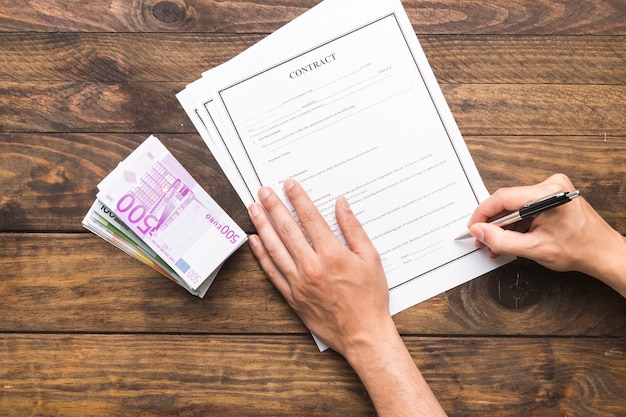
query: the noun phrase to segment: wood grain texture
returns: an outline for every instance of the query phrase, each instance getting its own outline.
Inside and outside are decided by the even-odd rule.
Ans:
[[[263,35],[235,34],[105,33],[59,32],[29,33],[0,33],[0,80],[20,82],[84,81],[113,83],[150,81],[155,82],[172,81],[189,82],[199,77],[202,72],[221,64],[262,39]],[[481,36],[475,35],[445,36],[423,35],[419,39],[440,84],[577,84],[609,85],[622,84],[626,76],[626,36],[540,36],[518,35]]]
[[[241,202],[173,95],[206,70],[224,62],[320,2],[316,0],[77,0],[14,0],[0,6],[0,297],[0,415],[93,416],[127,415],[142,416],[374,416],[374,410],[360,381],[342,358],[331,352],[320,354],[304,326],[262,272],[246,245],[227,261],[205,299],[199,299],[82,228],[81,221],[95,197],[97,183],[150,134],[156,134],[207,191],[249,232],[254,231]],[[527,0],[513,1],[403,0],[405,8],[488,189],[538,182],[557,170],[568,174],[586,198],[620,233],[626,233],[626,0]],[[521,259],[393,316],[413,357],[450,416],[510,417],[626,416],[626,299],[596,280],[578,273],[556,273]]]
[[[140,416],[165,416],[227,415],[248,416],[360,416],[375,415],[363,386],[341,358],[331,352],[321,354],[303,337],[277,337],[245,338],[237,336],[67,335],[9,335],[0,335],[0,383],[3,387],[0,409],[13,410],[14,415],[110,416],[122,413]],[[626,389],[626,339],[600,339],[588,340],[513,338],[509,340],[469,338],[411,338],[404,339],[412,355],[450,416],[620,416],[623,410],[623,394]],[[159,345],[158,356],[154,349],[154,344]]]
[[[3,115],[0,132],[75,132],[108,133],[143,132],[194,133],[193,127],[174,96],[185,84],[166,82],[104,83],[66,82],[26,83],[4,82],[0,87],[0,111]],[[598,135],[606,131],[612,136],[626,136],[626,113],[623,99],[626,95],[626,86],[554,85],[487,84],[481,85],[450,84],[440,86],[463,135]],[[160,103],[149,107],[147,103]],[[33,106],[37,111],[29,111]]]
[[[0,198],[0,230],[11,231],[26,230],[82,231],[81,221],[95,198],[97,183],[146,138],[147,134],[62,134],[0,133],[0,189],[4,190]],[[626,136],[615,136],[609,129],[606,142],[601,131],[591,136],[464,136],[468,146],[488,188],[493,192],[498,188],[515,184],[534,184],[556,171],[568,174],[595,208],[620,232],[626,233],[626,215],[622,209],[626,191]],[[196,179],[231,215],[248,232],[252,227],[244,207],[198,134],[158,134],[185,167],[191,171]]]
[[[242,33],[271,33],[315,5],[319,0],[276,0],[234,1],[180,0],[134,0],[130,2],[119,0],[92,2],[85,1],[68,3],[61,0],[15,0],[3,6],[0,12],[0,31],[87,32],[219,32]],[[417,0],[404,0],[403,4],[418,34],[567,34],[626,35],[626,9],[624,0],[524,0],[513,2],[505,0],[494,0],[489,2],[442,0],[425,2]]]
[[[465,136],[465,140],[476,164],[488,188],[492,192],[499,188],[516,184],[529,185],[539,182],[555,172],[562,172],[567,174],[589,202],[603,215],[611,225],[623,234],[626,234],[626,215],[623,210],[623,203],[626,198],[626,137],[613,135],[607,128],[605,137],[602,131],[592,136],[525,136],[521,137],[503,136]]]
[[[9,132],[161,132],[192,132],[192,127],[183,111],[171,111],[180,107],[175,97],[176,93],[185,87],[185,83],[152,83],[148,82],[122,83],[62,82],[4,82],[0,87],[0,111],[3,115],[0,131]]]
[[[86,33],[80,32],[0,33],[0,55],[4,58],[0,63],[0,79],[10,81],[75,81],[108,82],[159,81],[180,81],[189,82],[199,77],[201,73],[228,60],[262,39],[262,35],[236,34],[181,34],[159,33]]]
[[[622,100],[626,95],[626,85],[610,86],[586,85],[582,86],[562,85],[527,85],[513,84],[491,85],[476,85],[460,84],[442,86],[443,92],[460,129],[464,136],[485,135],[532,135],[539,136],[556,135],[579,136],[600,136],[604,131],[613,136],[626,136],[626,103]]]
[[[82,231],[81,221],[96,197],[98,183],[122,160],[135,148],[147,138],[148,134],[93,135],[41,134],[0,134],[0,188],[4,191],[0,197],[0,230],[32,230],[33,226],[41,230],[57,230]],[[190,170],[198,183],[203,186],[220,205],[243,227],[250,231],[251,225],[244,207],[199,135],[159,135],[159,137],[181,163]]]
[[[266,278],[246,245],[229,259],[205,298],[200,300],[152,270],[92,234],[38,234],[0,233],[0,244],[5,248],[0,254],[0,264],[5,268],[0,285],[0,292],[14,301],[0,304],[0,331],[57,332],[106,332],[248,334],[308,334],[306,329]],[[450,291],[395,316],[398,326],[403,334],[423,334],[561,336],[603,336],[626,337],[626,300],[597,281],[579,274],[561,274],[550,272],[528,261],[517,261],[458,288]]]

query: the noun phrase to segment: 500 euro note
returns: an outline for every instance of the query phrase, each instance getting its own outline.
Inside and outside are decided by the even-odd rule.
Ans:
[[[109,174],[98,186],[98,199],[102,202],[144,242],[153,250],[195,291],[247,238],[246,234],[191,176],[155,136],[150,136]]]
[[[219,267],[195,290],[191,289],[177,273],[168,265],[132,231],[122,222],[102,203],[97,199],[82,221],[82,225],[87,229],[118,248],[172,280],[192,294],[201,298],[205,296],[211,284],[219,271]]]

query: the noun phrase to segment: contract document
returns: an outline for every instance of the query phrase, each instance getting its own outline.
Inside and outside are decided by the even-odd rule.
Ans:
[[[473,241],[454,241],[455,237],[464,230],[472,211],[488,194],[400,2],[396,0],[325,0],[311,10],[230,61],[207,72],[177,96],[245,204],[255,202],[257,189],[266,184],[281,192],[284,179],[293,178],[301,183],[338,237],[342,239],[334,215],[334,200],[344,194],[381,256],[390,291],[390,309],[393,314],[507,263],[511,258],[490,259],[484,250],[475,249]]]

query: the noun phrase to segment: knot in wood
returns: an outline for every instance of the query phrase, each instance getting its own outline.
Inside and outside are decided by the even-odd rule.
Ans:
[[[0,196],[0,230],[6,231],[7,230],[15,230],[17,224],[21,214],[25,212],[25,209],[21,205],[19,201],[19,197],[8,196]]]
[[[505,267],[500,269],[497,274],[493,274],[488,278],[487,287],[489,295],[500,305],[508,309],[518,310],[527,308],[537,303],[541,296],[543,287],[541,279],[534,274],[530,274],[523,265],[515,262]]]
[[[181,20],[185,17],[185,9],[178,4],[174,2],[168,1],[162,1],[155,4],[152,10],[153,16],[158,20],[164,23],[168,24],[172,24]]]
[[[108,57],[95,57],[90,63],[88,70],[88,77],[90,81],[103,82],[112,82],[125,81],[127,78],[127,74],[118,63],[117,61]]]

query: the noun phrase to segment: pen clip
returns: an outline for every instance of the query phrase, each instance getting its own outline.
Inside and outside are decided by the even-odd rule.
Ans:
[[[571,192],[561,191],[547,197],[543,198],[538,201],[525,206],[518,211],[521,218],[524,218],[535,215],[543,211],[559,206],[568,202],[579,195],[578,191]]]

